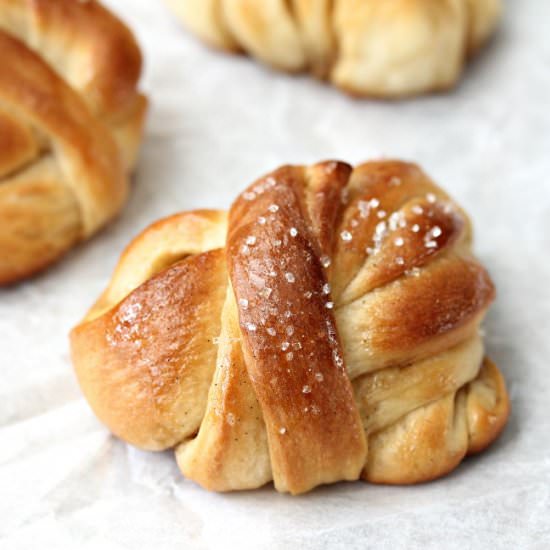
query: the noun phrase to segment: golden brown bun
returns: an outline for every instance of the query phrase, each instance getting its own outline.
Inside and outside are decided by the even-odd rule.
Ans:
[[[40,271],[56,260],[77,242],[89,237],[119,212],[128,194],[129,177],[141,138],[147,100],[136,89],[141,70],[141,53],[130,31],[95,0],[80,2],[73,0],[0,0],[0,221],[0,285],[16,281]]]
[[[501,0],[290,0],[166,0],[173,10],[194,33],[213,46],[231,51],[244,51],[267,64],[280,69],[293,72],[307,70],[356,95],[391,98],[447,89],[456,83],[469,56],[476,52],[492,34],[500,17]]]
[[[210,490],[223,491],[257,488],[273,480],[277,490],[300,494],[324,483],[362,478],[379,483],[414,483],[435,478],[453,470],[466,454],[482,450],[498,436],[510,414],[507,393],[500,372],[485,356],[479,326],[495,294],[488,274],[471,253],[471,225],[465,213],[415,165],[396,161],[366,163],[355,168],[339,162],[283,167],[256,182],[237,198],[229,213],[206,211],[183,213],[158,222],[139,235],[123,254],[109,286],[87,316],[71,333],[72,357],[82,390],[98,417],[120,438],[144,449],[158,450],[174,447],[181,472]]]

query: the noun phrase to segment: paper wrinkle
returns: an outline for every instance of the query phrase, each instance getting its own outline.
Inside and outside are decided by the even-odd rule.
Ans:
[[[0,291],[0,548],[13,550],[40,547],[60,549],[212,549],[225,548],[376,549],[550,548],[550,433],[549,398],[550,238],[550,76],[549,3],[538,0],[507,1],[505,21],[495,41],[469,67],[460,86],[452,93],[401,102],[358,101],[306,76],[288,76],[270,70],[246,58],[210,51],[183,31],[160,3],[147,0],[108,0],[108,4],[136,31],[146,56],[145,86],[152,100],[146,138],[128,207],[116,222],[43,275],[20,286]],[[333,157],[353,163],[382,156],[415,160],[471,214],[475,230],[475,249],[496,283],[498,297],[485,322],[488,352],[505,374],[512,399],[512,417],[501,439],[487,452],[469,460],[445,479],[415,487],[383,487],[356,482],[324,487],[298,498],[277,494],[271,486],[255,491],[224,495],[208,493],[180,475],[171,452],[148,453],[133,449],[109,435],[94,417],[80,393],[70,365],[67,335],[106,285],[119,254],[137,232],[161,216],[192,208],[227,208],[238,192],[258,177],[284,163],[308,163]]]

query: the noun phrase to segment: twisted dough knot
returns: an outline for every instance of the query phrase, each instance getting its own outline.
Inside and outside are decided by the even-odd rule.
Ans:
[[[118,436],[146,450],[174,447],[181,472],[210,489],[222,491],[259,487],[273,479],[278,491],[304,492],[319,484],[359,478],[386,483],[412,483],[435,478],[453,469],[467,453],[478,452],[494,440],[505,424],[509,408],[505,385],[497,368],[484,357],[479,325],[495,293],[489,276],[471,254],[471,225],[464,212],[415,165],[391,161],[367,163],[354,169],[340,162],[327,162],[308,167],[285,166],[250,186],[235,202],[228,217],[221,211],[202,211],[180,214],[156,223],[141,234],[124,253],[107,290],[71,336],[73,359],[82,389],[99,418]]]
[[[131,32],[96,1],[80,2],[73,0],[0,0],[0,201],[0,284],[8,283],[33,274],[53,262],[78,241],[88,237],[114,216],[122,207],[128,192],[128,177],[141,136],[147,100],[135,90],[141,69],[141,54]]]
[[[449,88],[456,82],[468,57],[472,56],[491,36],[499,19],[501,8],[501,0],[262,0],[166,0],[188,27],[205,41],[217,47],[232,51],[243,50],[267,64],[289,71],[309,70],[319,77],[329,79],[338,86],[355,94],[374,96],[399,96]]]

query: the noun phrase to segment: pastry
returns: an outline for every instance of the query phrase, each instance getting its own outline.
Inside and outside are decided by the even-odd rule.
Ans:
[[[119,212],[128,194],[129,178],[141,138],[147,101],[136,89],[142,63],[140,51],[130,30],[96,1],[54,0],[0,0],[0,221],[0,285],[15,282],[47,267],[78,242],[88,238]]]
[[[466,214],[414,164],[382,160],[353,168],[341,162],[325,162],[310,167],[284,166],[256,182],[236,199],[228,215],[221,211],[197,211],[178,214],[155,223],[138,236],[124,252],[108,287],[81,323],[71,333],[72,358],[83,393],[98,417],[120,438],[145,450],[174,449],[182,473],[210,490],[225,491],[257,488],[273,480],[277,491],[303,493],[321,484],[361,478],[375,483],[410,484],[437,478],[454,469],[466,455],[482,451],[500,434],[510,412],[507,392],[499,369],[485,356],[480,324],[496,292],[488,274],[471,253],[471,224]]]
[[[501,9],[501,0],[290,0],[262,0],[166,0],[184,24],[206,42],[218,48],[233,51],[243,51],[271,66],[290,72],[309,71],[356,95],[390,98],[448,89],[456,83],[468,58],[475,54],[492,34],[498,22]]]

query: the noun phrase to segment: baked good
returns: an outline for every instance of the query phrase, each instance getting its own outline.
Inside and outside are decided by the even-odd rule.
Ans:
[[[290,72],[309,71],[356,95],[390,98],[448,89],[456,83],[466,62],[491,36],[498,22],[501,9],[501,0],[290,0],[174,0],[166,0],[188,28],[209,44],[228,51],[243,51],[271,66]]]
[[[410,484],[440,477],[456,467],[466,455],[483,450],[499,435],[508,417],[509,403],[504,381],[496,366],[485,356],[480,324],[496,292],[488,274],[471,253],[471,225],[465,213],[415,165],[396,161],[369,162],[353,169],[342,162],[325,162],[310,167],[285,166],[257,181],[236,199],[228,215],[220,211],[190,211],[157,222],[138,236],[124,252],[109,286],[71,336],[72,358],[81,387],[96,415],[121,439],[144,449],[161,450],[174,447],[181,472],[210,490],[225,491],[256,488],[274,480],[276,490],[303,493],[320,484],[361,478],[375,483]]]
[[[119,212],[128,195],[129,177],[140,141],[147,101],[136,89],[142,63],[140,51],[130,30],[111,13],[94,0],[83,2],[72,0],[0,0],[0,220],[0,285],[14,282],[44,269],[78,242],[89,237]]]

